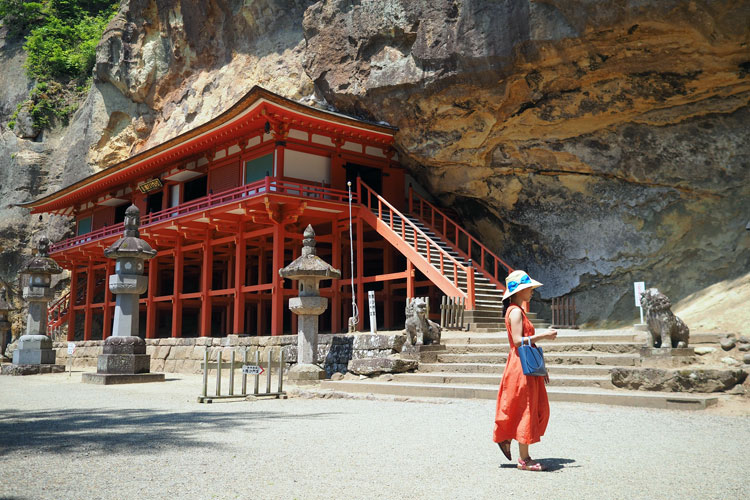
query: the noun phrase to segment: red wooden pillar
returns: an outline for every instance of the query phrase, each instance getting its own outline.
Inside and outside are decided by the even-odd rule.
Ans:
[[[284,267],[284,242],[285,228],[281,223],[274,226],[273,240],[272,271],[272,282],[273,286],[272,290],[271,335],[279,335],[283,334],[283,313],[284,297],[282,287],[283,283],[279,275],[278,271]]]
[[[78,262],[73,262],[71,272],[71,280],[69,296],[68,317],[68,324],[67,341],[75,341],[75,325],[76,313],[75,308],[77,296],[78,266]]]
[[[156,321],[157,309],[155,305],[154,298],[157,292],[158,264],[158,257],[153,257],[148,264],[148,288],[147,303],[146,338],[156,338]]]
[[[415,295],[414,267],[411,261],[407,260],[407,285],[406,290],[407,298],[413,298]]]
[[[347,188],[346,183],[346,171],[344,167],[344,163],[339,152],[331,154],[331,186],[336,189],[340,189],[344,190]],[[342,143],[345,141],[339,141]],[[340,147],[340,145],[336,148]]]
[[[233,326],[232,330],[234,334],[240,334],[245,332],[244,317],[245,319],[245,298],[241,288],[245,285],[246,261],[246,242],[242,237],[240,228],[240,233],[235,237],[234,282],[235,293],[234,298],[234,305]]]
[[[209,293],[211,288],[213,271],[212,267],[213,261],[213,248],[207,236],[203,244],[203,263],[201,273],[201,299],[202,301],[200,319],[200,334],[203,338],[211,336],[211,320],[212,302]]]
[[[181,238],[178,239],[174,252],[174,268],[172,308],[172,337],[175,338],[181,337],[182,333],[182,302],[181,295],[183,287],[183,264],[184,258],[182,250],[182,245]]]
[[[337,333],[341,331],[341,288],[338,280],[332,280],[332,284],[331,319],[331,329],[332,333]],[[341,234],[338,220],[334,220],[332,223],[333,234],[332,253],[332,267],[343,271],[341,264]]]
[[[275,177],[281,179],[284,175],[284,166],[285,150],[286,142],[283,140],[278,140],[275,145],[275,159],[276,163],[275,167]]]
[[[84,333],[84,340],[90,340],[92,332],[91,331],[93,315],[92,307],[91,307],[94,294],[94,277],[95,273],[93,267],[93,262],[89,259],[86,275],[87,274],[85,303],[86,307],[85,310]]]
[[[291,330],[292,334],[298,333],[298,316],[295,314],[291,314]],[[301,255],[301,244],[295,243],[293,247],[292,260]],[[282,282],[283,284],[283,279]]]
[[[107,338],[111,335],[112,321],[112,309],[110,305],[112,298],[112,294],[109,288],[109,276],[114,273],[114,267],[115,269],[114,261],[108,260],[105,272],[105,288],[103,314],[103,325],[102,338],[103,340]]]
[[[258,292],[258,300],[256,306],[256,321],[257,335],[259,336],[263,334],[267,331],[264,310],[264,302],[262,297],[265,292]],[[267,241],[265,237],[263,237],[260,242],[258,265],[258,277],[257,284],[259,285],[264,284],[265,280],[266,253],[265,248]]]
[[[356,222],[357,224],[356,235],[357,249],[356,265],[357,269],[356,276],[356,296],[357,306],[359,314],[359,322],[357,326],[358,331],[362,331],[364,327],[364,316],[366,313],[367,308],[365,302],[365,293],[363,284],[364,272],[364,250],[363,246],[364,242],[363,229],[363,219],[358,217]]]
[[[383,306],[384,316],[384,328],[389,331],[393,326],[394,321],[393,314],[393,303],[391,299],[392,295],[392,284],[390,280],[384,283],[384,290],[385,298]],[[390,245],[386,244],[383,251],[384,274],[388,274],[393,272],[393,259],[392,248]]]

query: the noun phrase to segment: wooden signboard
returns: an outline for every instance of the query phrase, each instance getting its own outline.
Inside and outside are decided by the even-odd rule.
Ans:
[[[156,178],[145,182],[138,185],[138,189],[145,194],[157,190],[162,189],[163,185],[160,179]]]

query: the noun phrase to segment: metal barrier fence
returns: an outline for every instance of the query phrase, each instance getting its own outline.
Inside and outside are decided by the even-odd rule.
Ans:
[[[198,403],[212,403],[214,399],[245,398],[249,396],[255,396],[259,397],[272,396],[276,398],[286,398],[286,394],[283,390],[284,357],[283,350],[280,350],[277,391],[271,392],[271,379],[272,353],[269,348],[267,363],[268,371],[266,377],[266,392],[259,392],[260,378],[263,370],[259,363],[259,352],[255,350],[254,365],[248,365],[248,347],[243,350],[241,389],[240,394],[235,394],[235,387],[236,349],[231,350],[229,364],[229,381],[228,394],[222,394],[222,349],[217,350],[216,363],[209,363],[208,347],[204,353],[202,394],[198,398]],[[214,395],[208,395],[208,373],[212,368],[216,368],[216,383]],[[254,375],[253,392],[247,393],[247,375]]]
[[[578,329],[576,322],[576,314],[575,297],[559,297],[552,299],[551,309],[552,315],[552,328],[559,328]]]
[[[460,329],[464,329],[464,316],[466,299],[462,297],[451,297],[443,296],[441,305],[440,306],[441,313],[440,326],[443,328]]]

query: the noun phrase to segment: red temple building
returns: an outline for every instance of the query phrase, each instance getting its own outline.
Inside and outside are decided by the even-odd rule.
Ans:
[[[367,291],[375,291],[379,327],[388,329],[402,326],[406,297],[429,296],[433,314],[442,295],[464,299],[468,323],[500,322],[502,283],[511,268],[444,213],[412,190],[392,144],[397,129],[310,107],[256,87],[230,109],[208,123],[92,175],[53,194],[24,205],[34,213],[49,213],[75,218],[76,236],[53,245],[50,255],[71,274],[70,291],[51,307],[49,323],[53,329],[68,325],[68,340],[103,339],[110,335],[115,303],[107,285],[107,276],[114,272],[114,263],[103,256],[103,250],[121,236],[125,209],[133,203],[141,209],[141,235],[159,252],[148,264],[149,290],[141,297],[141,335],[147,338],[168,337],[223,336],[227,334],[274,335],[296,332],[296,318],[288,309],[288,297],[297,295],[296,284],[279,278],[278,271],[301,253],[303,228],[312,223],[316,233],[318,255],[343,272],[342,279],[323,282],[320,293],[330,299],[329,309],[321,316],[320,331],[345,332],[352,313],[352,288],[360,312],[358,329],[370,328],[366,305]],[[351,218],[348,182],[351,186]]]

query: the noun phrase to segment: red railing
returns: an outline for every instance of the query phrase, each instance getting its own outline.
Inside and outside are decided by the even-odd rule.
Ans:
[[[320,199],[333,202],[348,203],[348,192],[319,185],[312,185],[296,182],[287,181],[271,177],[265,177],[264,179],[190,201],[181,205],[145,215],[141,219],[141,229],[180,217],[211,209],[235,202],[244,200],[267,193]],[[115,235],[120,235],[123,231],[123,222],[114,225],[98,229],[88,233],[53,244],[50,252],[57,252],[93,241],[100,240]]]
[[[70,296],[69,292],[66,292],[48,308],[47,323],[48,326],[47,331],[49,336],[53,337],[59,332],[61,327],[67,318],[70,302]]]
[[[481,272],[501,290],[505,290],[504,276],[513,271],[510,266],[439,209],[427,201],[414,191],[410,185],[408,204],[410,213],[418,216],[420,220],[438,234],[442,239],[448,243],[465,259],[471,259],[473,263],[477,263]],[[503,267],[508,273],[501,273]]]
[[[357,194],[361,204],[371,211],[397,235],[405,242],[411,246],[416,253],[426,259],[427,263],[440,274],[443,278],[447,280],[448,271],[452,270],[453,278],[452,284],[461,297],[466,298],[466,310],[473,310],[475,302],[474,269],[470,266],[465,266],[442,248],[393,206],[358,178],[357,183]],[[459,271],[463,271],[466,275],[466,290],[462,290],[458,282]],[[407,239],[407,228],[411,231],[414,241],[410,243]],[[433,255],[437,255],[439,259],[439,266],[433,264],[432,259]],[[424,255],[419,248],[420,241],[424,244],[425,251]],[[400,219],[400,223],[394,223],[395,216]],[[384,212],[388,217],[387,221],[383,218]]]

